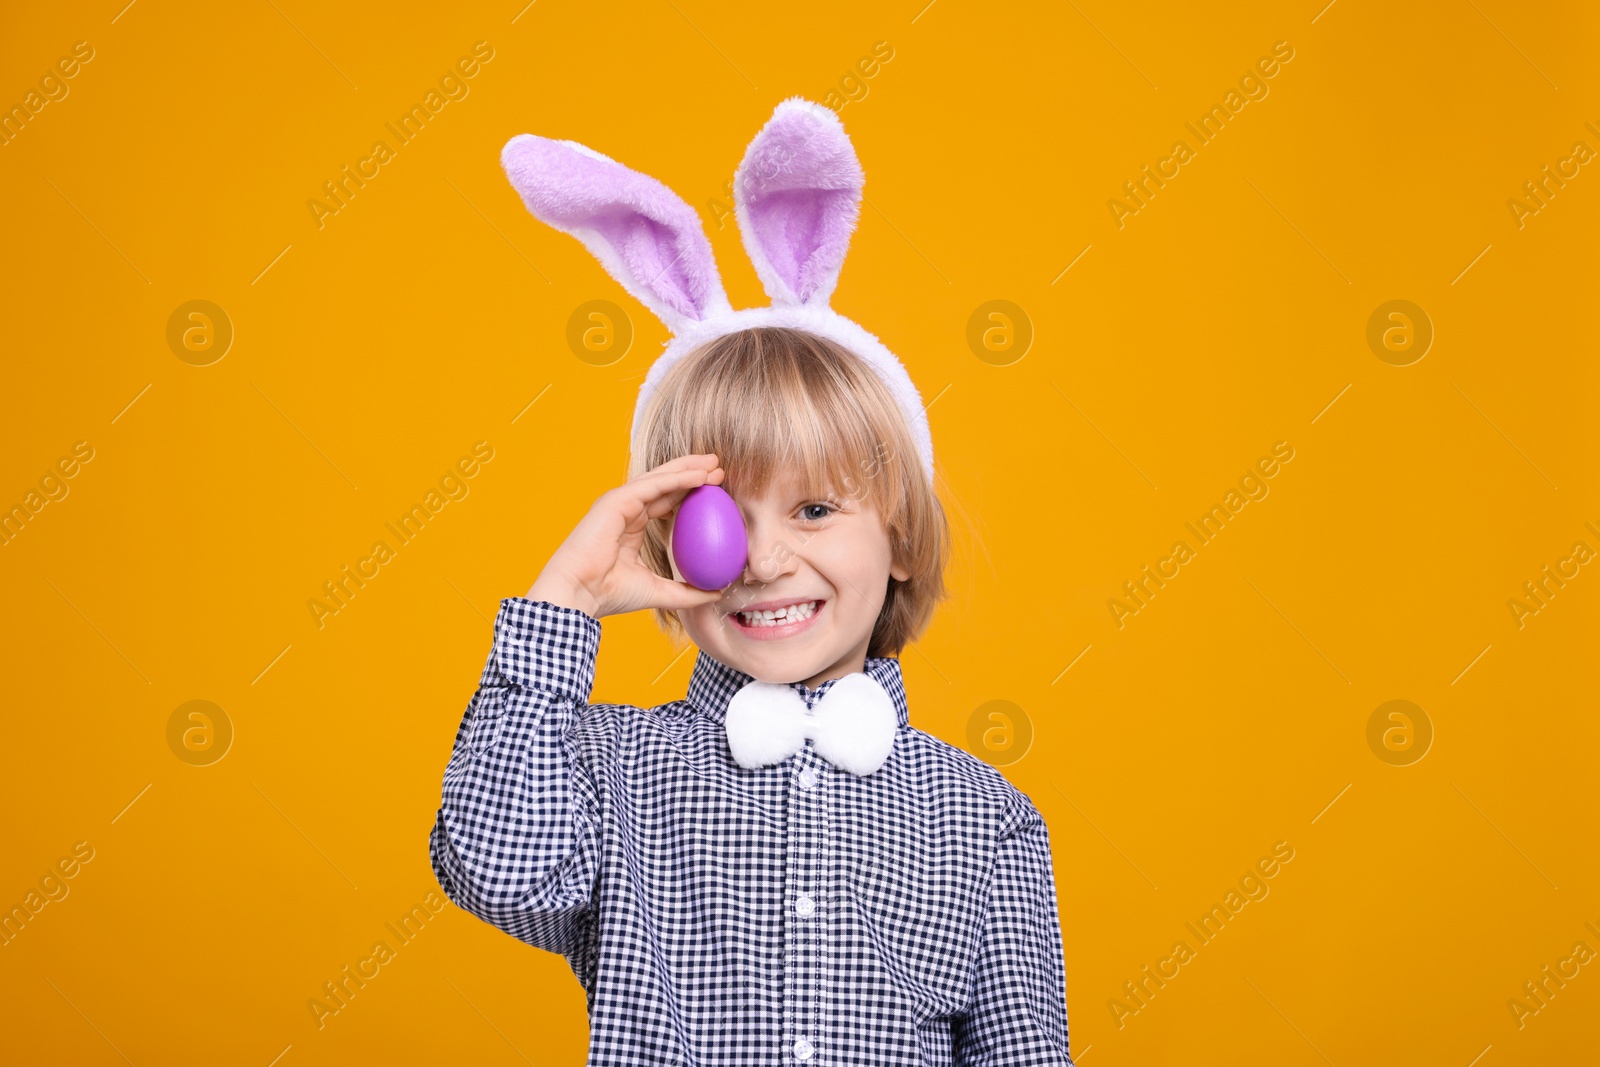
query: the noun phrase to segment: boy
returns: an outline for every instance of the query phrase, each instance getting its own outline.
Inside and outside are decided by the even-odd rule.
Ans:
[[[1063,955],[1047,828],[1032,803],[986,763],[912,726],[897,654],[924,629],[943,591],[948,526],[933,489],[931,444],[914,389],[871,337],[812,316],[816,332],[719,314],[714,299],[697,307],[713,339],[669,349],[652,369],[637,406],[629,482],[602,495],[546,564],[526,597],[503,600],[487,665],[457,733],[429,849],[443,891],[461,907],[529,943],[564,955],[588,994],[591,1064],[1070,1064]],[[603,616],[649,607],[667,630],[687,632],[700,649],[684,699],[661,705],[588,704]],[[722,484],[739,505],[750,537],[746,571],[724,590],[698,590],[681,581],[669,550],[673,511],[693,487]],[[652,307],[670,307],[694,286],[630,267],[617,234],[646,233],[700,255],[683,230],[628,229],[603,202],[607,227],[562,213],[551,198],[561,183],[607,177],[584,161],[567,174],[542,162],[507,168],[534,212],[608,248],[601,260]],[[804,279],[804,257],[768,250],[762,278]],[[805,173],[805,146],[827,147],[825,127],[786,157],[792,173]],[[735,180],[750,212],[759,192]],[[621,166],[584,148],[582,160]],[[637,251],[634,265],[668,262]]]

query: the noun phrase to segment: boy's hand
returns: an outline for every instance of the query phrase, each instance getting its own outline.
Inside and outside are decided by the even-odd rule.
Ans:
[[[642,561],[640,553],[648,520],[672,514],[690,490],[703,484],[720,484],[726,476],[715,455],[687,455],[665,463],[602,495],[552,556],[526,596],[577,609],[597,618],[648,608],[685,609],[720,600],[722,591],[707,591],[654,574]]]

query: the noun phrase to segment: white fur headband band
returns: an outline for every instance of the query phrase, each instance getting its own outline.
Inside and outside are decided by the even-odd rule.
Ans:
[[[735,210],[743,242],[772,304],[768,307],[732,310],[721,283],[709,241],[694,210],[666,186],[578,143],[524,134],[512,138],[502,150],[502,165],[528,210],[541,221],[580,240],[622,286],[661,319],[673,335],[646,375],[636,405],[629,436],[637,449],[642,413],[664,374],[684,354],[717,337],[752,327],[779,326],[806,331],[836,342],[865,360],[885,383],[901,409],[931,484],[934,474],[931,434],[924,405],[903,364],[874,335],[828,306],[859,214],[864,174],[839,118],[830,109],[796,96],[783,101],[747,149],[734,180]]]

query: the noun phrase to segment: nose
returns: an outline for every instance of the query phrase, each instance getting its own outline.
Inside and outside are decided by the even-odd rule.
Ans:
[[[775,581],[787,574],[793,573],[797,566],[797,554],[786,533],[778,524],[770,522],[764,517],[747,515],[748,545],[747,563],[743,576],[746,585],[765,584]]]

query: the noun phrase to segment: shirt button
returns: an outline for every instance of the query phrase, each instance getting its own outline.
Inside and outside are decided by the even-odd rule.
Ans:
[[[802,788],[809,790],[815,787],[819,778],[814,768],[806,767],[800,772],[799,779]]]
[[[815,910],[815,903],[812,897],[802,893],[797,899],[796,904],[796,911],[803,918],[808,918],[814,914]]]
[[[804,1061],[809,1060],[814,1053],[815,1049],[811,1042],[804,1037],[799,1037],[794,1044],[794,1053],[797,1059]]]

